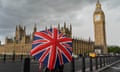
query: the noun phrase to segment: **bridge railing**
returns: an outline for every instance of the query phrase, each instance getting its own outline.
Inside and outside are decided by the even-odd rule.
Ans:
[[[83,72],[92,72],[106,66],[107,65],[108,65],[119,60],[120,60],[120,56],[112,55],[113,56],[109,55],[103,55],[101,56],[97,56],[93,58],[88,56],[82,56],[76,59],[74,57],[74,61],[75,63],[74,64],[75,68],[74,66],[75,70],[74,68],[75,71],[72,72],[78,72],[76,71]]]
[[[0,57],[0,62],[22,62],[25,58],[30,57],[30,59],[35,60],[35,58],[28,55],[24,55],[22,54],[18,55],[14,54],[1,54]]]
[[[93,58],[88,56],[82,56],[75,58],[72,59],[74,60],[70,63],[68,63],[64,65],[64,69],[63,72],[68,72],[66,71],[71,72],[92,72],[106,66],[107,65],[108,65],[119,60],[120,60],[120,56],[118,55],[104,55],[100,56],[97,56]],[[35,66],[33,65],[32,64],[35,64],[36,63],[38,67],[38,62],[36,62],[35,58],[31,57],[27,55],[14,55],[16,54],[11,55],[3,54],[4,55],[0,55],[0,62],[5,62],[3,63],[8,62],[14,62],[18,61],[19,62],[23,62],[25,59],[26,58],[30,57],[30,62],[31,60],[30,64],[29,65],[31,64],[32,66]],[[24,64],[23,67],[25,67]]]

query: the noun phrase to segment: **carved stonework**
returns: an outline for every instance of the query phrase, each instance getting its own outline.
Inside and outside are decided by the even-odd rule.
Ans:
[[[97,2],[95,11],[93,16],[94,28],[94,32],[95,36],[94,34],[95,38],[95,46],[101,46],[101,49],[103,54],[107,54],[108,53],[106,43],[106,37],[105,24],[105,16],[103,11],[101,7],[101,5],[99,1],[99,0]]]

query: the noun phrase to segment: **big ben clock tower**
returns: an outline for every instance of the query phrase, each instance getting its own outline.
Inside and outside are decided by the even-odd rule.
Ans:
[[[99,54],[107,54],[108,52],[106,44],[106,39],[105,26],[105,16],[103,11],[101,7],[101,5],[99,1],[100,0],[97,0],[96,8],[94,12],[93,19],[94,25],[94,29],[95,43],[95,52],[97,52]]]

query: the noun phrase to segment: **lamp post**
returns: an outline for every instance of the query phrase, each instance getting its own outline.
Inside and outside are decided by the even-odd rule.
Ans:
[[[15,59],[15,41],[14,43],[13,47],[14,45],[13,50],[13,55],[12,60],[14,63]]]
[[[15,62],[15,51],[14,49],[13,54],[12,61]]]

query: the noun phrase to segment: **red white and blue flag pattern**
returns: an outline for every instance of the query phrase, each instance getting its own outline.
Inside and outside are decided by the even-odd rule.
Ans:
[[[41,63],[45,65],[46,67],[47,65],[47,68],[51,70],[56,68],[57,67],[62,65],[68,62],[71,62],[72,60],[72,39],[67,37],[56,28],[52,28],[54,29],[48,29],[44,31],[39,32],[35,32],[34,37],[34,41],[32,42],[32,46],[31,55],[36,57],[39,61]]]

